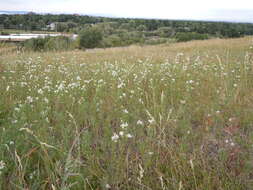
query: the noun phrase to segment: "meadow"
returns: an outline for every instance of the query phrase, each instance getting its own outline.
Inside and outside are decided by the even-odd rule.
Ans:
[[[216,39],[149,46],[133,46],[117,48],[65,51],[67,52],[22,52],[7,44],[0,47],[0,189],[7,190],[17,189],[28,190],[38,189],[47,190],[117,189],[164,190],[250,190],[253,186],[253,67],[252,59],[253,45],[252,37],[232,39]]]

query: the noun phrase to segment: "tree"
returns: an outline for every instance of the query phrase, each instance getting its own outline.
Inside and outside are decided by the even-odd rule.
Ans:
[[[95,27],[91,27],[86,29],[81,32],[80,31],[79,38],[79,47],[82,48],[92,48],[99,47],[100,43],[103,38],[101,31],[99,29]]]
[[[164,37],[165,38],[173,36],[175,32],[174,31],[171,27],[161,27],[157,29],[157,31],[160,37]]]
[[[66,23],[62,22],[58,22],[57,24],[56,22],[56,31],[59,32],[63,32],[68,29],[68,25]]]
[[[140,25],[137,27],[137,31],[141,31],[142,32],[147,30],[147,27],[146,26],[142,24],[143,25]]]

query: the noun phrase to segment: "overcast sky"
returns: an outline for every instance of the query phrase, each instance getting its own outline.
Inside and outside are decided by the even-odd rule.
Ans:
[[[217,20],[230,21],[253,22],[253,0],[0,0],[0,11],[30,11],[48,13],[75,13],[97,15],[103,15],[121,17],[152,18],[171,19]]]

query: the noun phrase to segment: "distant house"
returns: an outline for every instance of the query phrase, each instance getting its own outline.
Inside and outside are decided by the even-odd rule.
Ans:
[[[51,30],[55,30],[56,28],[56,23],[49,23],[51,24],[47,25],[47,29]]]

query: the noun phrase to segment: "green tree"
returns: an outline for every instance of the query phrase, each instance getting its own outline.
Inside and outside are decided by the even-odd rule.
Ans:
[[[67,30],[68,28],[68,27],[67,23],[59,22],[57,23],[56,24],[56,31],[59,32],[63,32]]]
[[[157,29],[158,34],[160,37],[164,37],[165,38],[173,36],[175,32],[174,31],[171,27],[161,27]]]
[[[147,27],[146,26],[142,24],[143,25],[140,25],[137,27],[137,31],[142,31],[140,32],[145,31],[147,30]]]
[[[79,38],[79,47],[82,48],[92,48],[99,47],[101,40],[102,42],[103,37],[102,33],[99,29],[95,27],[91,27],[86,29],[81,32],[80,31]]]

